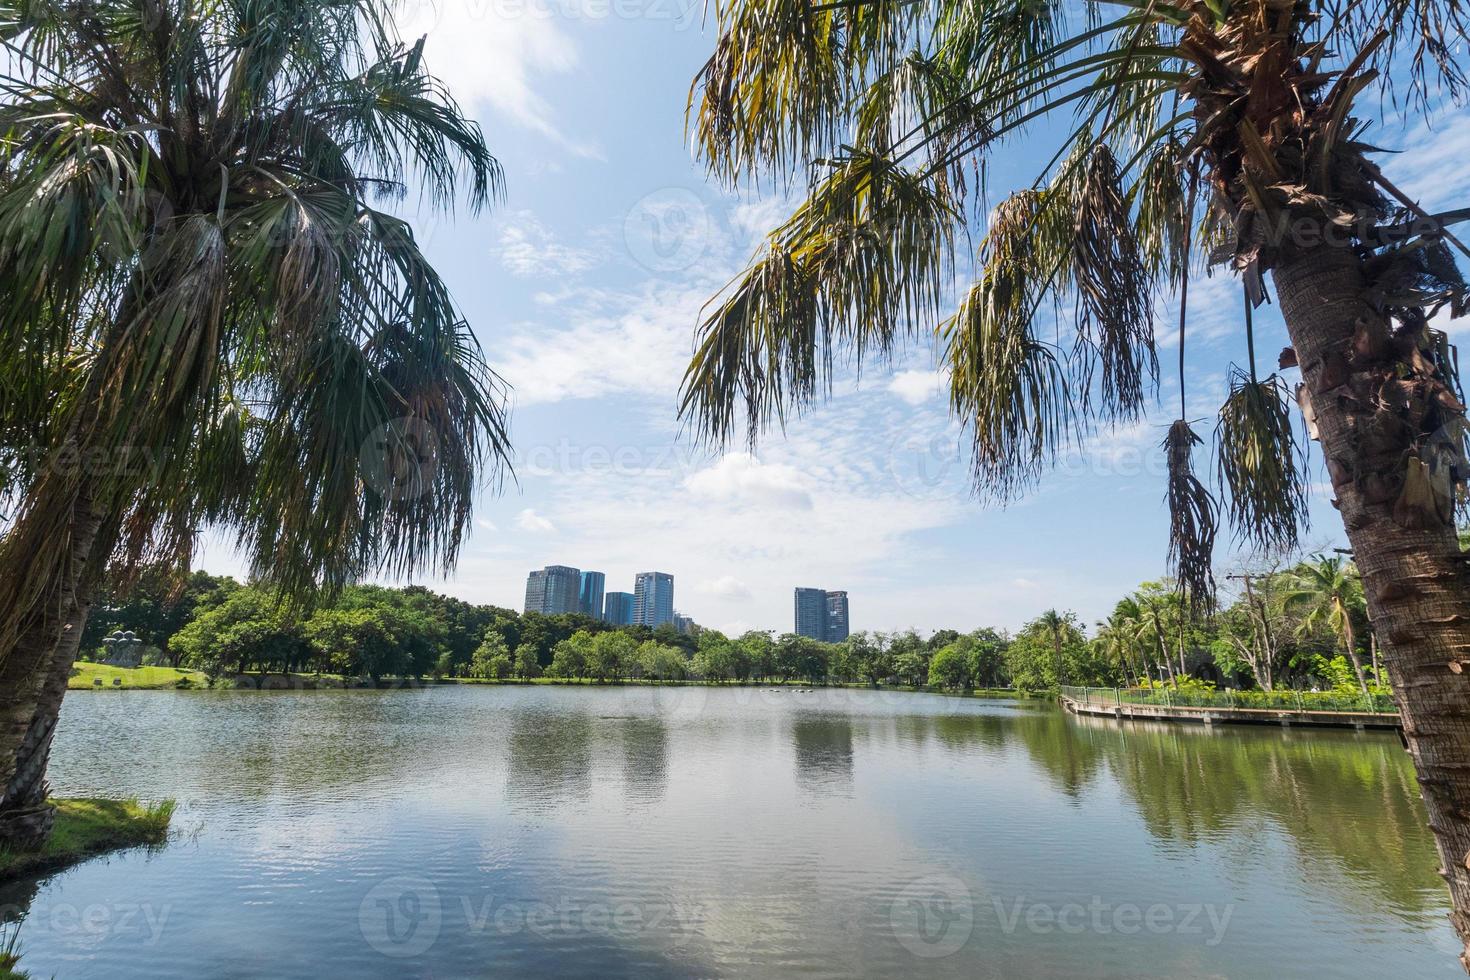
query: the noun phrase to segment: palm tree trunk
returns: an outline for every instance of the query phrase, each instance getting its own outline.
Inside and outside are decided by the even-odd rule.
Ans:
[[[65,678],[76,653],[87,607],[78,588],[101,523],[85,493],[72,504],[68,538],[57,546],[68,549],[60,579],[29,615],[14,645],[0,662],[0,785],[6,788],[0,799],[0,846],[32,846],[49,833],[55,812],[44,803],[44,769],[56,716],[65,690]],[[55,664],[66,659],[58,691],[54,687]],[[54,702],[55,711],[41,712],[42,703]],[[23,570],[9,569],[9,575]],[[20,792],[12,793],[12,783]]]
[[[1360,658],[1356,648],[1356,640],[1351,621],[1351,612],[1344,608],[1343,613],[1344,628],[1343,633],[1343,640],[1362,693],[1365,698],[1369,698],[1369,692]]]
[[[1451,919],[1465,947],[1460,962],[1470,971],[1470,675],[1463,670],[1470,657],[1470,583],[1452,522],[1417,520],[1409,527],[1394,518],[1394,496],[1368,490],[1404,473],[1406,447],[1372,454],[1363,449],[1376,406],[1355,397],[1354,381],[1371,392],[1383,368],[1381,360],[1361,365],[1351,363],[1355,337],[1366,331],[1387,329],[1382,317],[1364,298],[1366,283],[1360,261],[1351,250],[1323,245],[1288,256],[1273,272],[1280,305],[1299,362],[1340,511],[1363,582],[1370,620],[1378,627],[1385,664],[1401,711],[1405,740],[1416,770],[1453,904]]]
[[[50,812],[52,808],[45,805],[48,789],[45,778],[52,743],[61,708],[91,603],[84,598],[81,603],[74,605],[51,657],[30,726],[17,753],[14,773],[0,795],[0,814]],[[49,815],[44,821],[49,832]]]

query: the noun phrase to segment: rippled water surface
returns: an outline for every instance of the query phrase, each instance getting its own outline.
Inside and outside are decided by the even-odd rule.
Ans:
[[[752,689],[443,687],[392,692],[87,692],[67,699],[52,773],[57,794],[177,798],[176,839],[154,854],[139,850],[91,862],[44,881],[0,889],[0,902],[29,911],[21,930],[22,965],[37,977],[888,977],[1456,977],[1454,942],[1411,768],[1392,734],[1131,726],[1069,718],[1046,706],[922,695]]]

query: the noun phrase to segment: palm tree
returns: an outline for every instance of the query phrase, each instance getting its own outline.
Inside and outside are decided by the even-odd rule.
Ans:
[[[1065,685],[1063,646],[1068,639],[1074,637],[1081,638],[1076,626],[1074,613],[1063,614],[1053,608],[1045,611],[1033,621],[1033,625],[1044,632],[1052,647],[1055,668],[1058,686]]]
[[[1298,566],[1293,573],[1293,587],[1284,597],[1286,607],[1302,615],[1299,633],[1309,633],[1325,625],[1338,638],[1351,662],[1363,696],[1370,696],[1357,646],[1352,617],[1365,609],[1362,586],[1350,563],[1341,558],[1318,555]]]
[[[231,531],[259,575],[293,597],[370,573],[452,567],[480,477],[499,478],[507,457],[504,392],[406,222],[374,206],[378,199],[401,197],[411,175],[432,206],[447,208],[462,194],[475,209],[500,195],[501,173],[476,127],[422,66],[422,42],[406,47],[393,35],[387,2],[319,0],[60,0],[48,3],[0,2],[4,89],[0,94],[0,378],[0,440],[7,505],[0,561],[0,840],[21,841],[48,832],[44,774],[49,740],[94,585],[107,567],[125,574],[146,565],[185,567],[199,528]]]
[[[1126,597],[1117,603],[1113,612],[1105,621],[1099,623],[1094,640],[1103,656],[1118,665],[1125,678],[1130,671],[1140,680],[1149,674],[1143,642],[1146,627],[1143,613],[1134,597]]]
[[[1005,499],[1032,485],[1063,449],[1099,425],[1138,418],[1156,379],[1154,300],[1166,286],[1180,294],[1181,407],[1166,436],[1172,571],[1197,611],[1213,602],[1212,552],[1222,514],[1246,542],[1279,550],[1297,542],[1306,498],[1284,379],[1258,370],[1249,311],[1241,330],[1245,355],[1215,429],[1221,504],[1193,469],[1199,437],[1185,414],[1183,363],[1189,276],[1206,257],[1231,266],[1253,310],[1273,287],[1292,342],[1280,363],[1303,374],[1296,396],[1321,447],[1400,704],[1463,938],[1470,941],[1470,743],[1461,736],[1470,717],[1470,585],[1455,539],[1453,503],[1466,475],[1465,420],[1444,335],[1429,324],[1438,311],[1460,312],[1467,296],[1451,250],[1467,251],[1449,228],[1470,210],[1429,216],[1382,172],[1360,117],[1394,101],[1428,115],[1463,90],[1467,8],[1455,0],[1346,0],[1345,4],[1186,0],[1089,4],[1084,18],[1060,0],[806,2],[734,0],[717,7],[719,37],[691,92],[691,132],[712,173],[732,183],[768,179],[809,193],[706,316],[683,384],[682,413],[710,442],[755,436],[827,390],[836,345],[860,357],[930,333],[949,376],[950,407],[969,432],[976,488]],[[1033,182],[985,211],[990,150],[1033,129],[1049,139]],[[980,241],[973,280],[950,311],[961,243]]]

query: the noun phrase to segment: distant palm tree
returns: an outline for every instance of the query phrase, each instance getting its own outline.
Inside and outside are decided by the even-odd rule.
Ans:
[[[1094,640],[1100,652],[1110,661],[1117,664],[1125,678],[1131,671],[1139,681],[1148,676],[1147,661],[1142,640],[1146,629],[1143,613],[1136,600],[1131,597],[1126,597],[1117,603],[1113,612],[1105,621],[1100,622]]]
[[[1221,511],[1249,543],[1284,551],[1297,542],[1308,499],[1289,406],[1298,401],[1319,442],[1404,714],[1406,739],[1418,770],[1470,967],[1470,742],[1459,736],[1470,689],[1470,584],[1451,518],[1470,468],[1453,358],[1435,315],[1460,313],[1470,301],[1452,252],[1470,253],[1450,230],[1470,209],[1429,216],[1382,172],[1365,129],[1394,102],[1436,117],[1463,91],[1470,8],[1458,0],[1350,0],[1346,3],[1186,0],[1087,4],[1084,15],[1063,0],[735,1],[716,5],[719,37],[691,92],[691,131],[712,172],[731,183],[767,180],[809,193],[706,316],[684,381],[682,412],[708,440],[756,436],[829,389],[834,346],[883,355],[914,336],[931,336],[949,380],[949,404],[970,439],[976,488],[1004,499],[1025,489],[1093,428],[1138,419],[1156,382],[1155,299],[1166,286],[1186,300],[1190,274],[1207,259],[1230,266],[1254,310],[1272,282],[1292,344],[1280,364],[1302,369],[1301,390],[1259,370],[1249,313],[1236,337],[1243,359],[1218,418],[1216,470],[1223,503],[1196,477],[1184,373],[1186,314],[1180,311],[1180,404],[1165,440],[1172,568],[1197,612],[1213,604],[1211,558]],[[1047,141],[1011,158],[1038,162],[993,209],[986,191],[994,150],[1033,129]]]
[[[1362,693],[1368,697],[1369,690],[1357,648],[1353,617],[1365,609],[1361,581],[1351,563],[1341,558],[1318,555],[1297,567],[1292,574],[1292,588],[1285,594],[1284,601],[1287,608],[1302,615],[1300,632],[1307,633],[1324,626],[1338,639],[1351,662]]]
[[[403,196],[411,179],[429,205],[448,208],[462,191],[476,208],[500,194],[501,172],[478,131],[422,66],[422,41],[406,48],[394,37],[385,0],[58,0],[0,3],[0,379],[0,441],[8,500],[0,564],[0,842],[36,837],[49,827],[44,774],[51,733],[85,618],[90,589],[105,566],[186,565],[197,532],[207,525],[231,531],[259,574],[294,594],[371,572],[451,566],[466,529],[478,477],[500,473],[507,451],[503,390],[407,224],[374,204]]]
[[[1045,611],[1034,621],[1046,634],[1053,648],[1056,677],[1059,685],[1065,685],[1064,670],[1063,643],[1070,624],[1070,617],[1062,614],[1053,608]]]

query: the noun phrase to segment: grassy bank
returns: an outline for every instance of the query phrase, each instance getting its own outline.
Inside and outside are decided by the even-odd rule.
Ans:
[[[92,856],[115,850],[165,841],[175,804],[170,801],[150,805],[131,800],[81,798],[54,800],[57,810],[54,830],[42,847],[32,851],[0,850],[0,881],[58,870]]]
[[[348,678],[334,674],[247,674],[217,677],[212,681],[200,671],[162,667],[125,668],[78,662],[69,683],[71,690],[229,689],[304,690],[374,687],[373,681],[365,678]],[[626,678],[612,679],[543,677],[531,678],[384,678],[376,685],[385,688],[445,685],[646,686],[768,687],[779,689],[823,688],[900,691],[986,698],[1012,698],[1020,696],[1015,689],[978,689],[971,691],[945,690],[928,686],[888,685],[873,686],[865,682],[842,682],[814,683],[805,680],[775,681],[770,679],[741,681],[711,681],[699,679],[665,680],[650,678]]]
[[[133,668],[118,667],[79,661],[75,664],[68,685],[68,690],[99,689],[156,689],[202,687],[208,686],[207,678],[199,671],[149,666]]]

